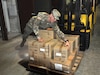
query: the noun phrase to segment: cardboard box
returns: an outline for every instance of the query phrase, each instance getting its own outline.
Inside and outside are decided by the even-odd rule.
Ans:
[[[61,71],[67,73],[69,73],[71,71],[71,67],[68,66],[71,65],[71,60],[67,62],[67,65],[66,62],[57,61],[55,60],[51,60],[51,64],[50,62],[51,66],[50,69]]]
[[[79,37],[80,39],[79,35],[65,35],[65,38],[69,40],[71,47],[70,45],[71,49],[70,52],[72,53],[75,49],[79,47],[79,39],[80,41]]]
[[[44,42],[45,43],[35,43],[34,46],[38,45],[39,48],[38,51],[40,55],[46,54],[45,55],[47,58],[51,58],[52,56],[52,52],[53,48],[55,45],[57,41],[56,39],[52,39],[52,40]]]
[[[34,42],[29,42],[29,46],[28,47],[29,51],[33,51],[35,54],[39,53],[40,55],[44,53],[45,53],[47,57],[51,58],[53,47],[56,45],[57,41],[56,39],[52,39],[52,40],[44,42],[32,41]]]
[[[60,61],[56,60],[50,60],[51,67],[49,68],[56,70],[68,73],[71,72],[72,68],[74,65],[77,54],[77,50],[80,48],[76,48],[73,53],[70,54],[67,60],[63,61],[58,60]]]
[[[54,46],[53,51],[54,55],[53,53],[54,57],[52,58],[55,60],[59,60],[57,61],[61,60],[62,55],[61,54],[61,47],[62,43],[60,42],[56,42],[58,43]]]
[[[50,30],[39,30],[39,34],[41,38],[42,37],[44,39],[54,39],[54,31]]]
[[[33,53],[31,52],[34,52],[34,48],[33,50],[34,46],[33,45],[36,40],[33,39],[29,40],[28,41],[28,52],[31,57]]]
[[[40,53],[40,54],[45,52],[46,51],[45,44],[51,40],[47,41],[49,40],[42,41],[44,42],[34,41],[33,39],[33,42],[29,42],[28,47],[28,48],[30,51],[34,51],[34,53],[38,54],[36,53]]]
[[[50,68],[51,64],[50,66],[50,58],[45,58],[41,56],[39,56],[39,65],[45,67]]]
[[[72,52],[76,49],[74,48],[78,48],[80,44],[80,36],[78,35],[69,35],[65,34],[65,38],[69,40],[71,46],[69,47],[71,47],[70,51]],[[56,34],[56,39],[61,40],[59,41],[63,41],[57,36]]]
[[[33,63],[33,64],[41,66],[48,67],[49,69],[50,65],[50,61],[49,61],[52,57],[52,52],[53,48],[57,42],[57,40],[56,39],[52,39],[54,40],[43,42],[41,43],[37,41],[30,42],[28,43],[32,45],[29,46],[29,54],[31,59],[30,59]]]
[[[30,56],[30,62],[33,64],[40,66],[46,67],[50,68],[50,59],[48,58],[46,58],[40,55],[35,54],[32,56]]]
[[[80,44],[80,36],[78,35],[65,35],[65,36],[68,40],[75,41],[75,48],[78,48]]]
[[[53,56],[53,49],[56,44],[58,40],[56,39],[52,39],[52,40],[48,42],[45,44],[45,48],[48,50],[48,58],[51,58],[52,60]]]
[[[69,59],[65,61],[65,63],[67,66],[69,71],[71,71],[71,70],[74,65],[77,54],[77,52],[78,48],[76,48],[73,53],[72,52],[68,58]]]
[[[62,54],[62,61],[63,61],[67,60],[70,54],[70,47],[67,47],[63,45],[62,46],[61,50]]]
[[[68,57],[70,52],[69,51],[69,47],[65,47],[63,43],[63,42],[58,41],[53,50],[55,51],[53,51],[54,55],[53,59],[57,61],[63,61],[67,60]]]
[[[72,53],[75,49],[75,40],[69,40],[70,46],[70,53]]]

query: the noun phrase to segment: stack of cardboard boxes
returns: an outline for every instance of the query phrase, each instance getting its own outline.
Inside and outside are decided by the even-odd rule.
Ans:
[[[79,36],[77,35],[71,35],[73,36],[69,35],[64,36],[69,40],[70,44],[69,48],[68,46],[64,46],[64,43],[57,38],[54,38],[54,33],[53,31],[41,30],[40,31],[40,36],[45,40],[42,42],[37,42],[39,41],[32,39],[34,40],[28,41],[28,49],[30,57],[30,63],[40,66],[46,67],[50,69],[58,70],[60,71],[67,72],[71,71],[71,69],[73,65],[75,58],[76,55],[79,48]]]

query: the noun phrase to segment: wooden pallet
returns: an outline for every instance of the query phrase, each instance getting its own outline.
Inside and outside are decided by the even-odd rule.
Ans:
[[[79,51],[77,55],[75,60],[74,65],[72,68],[72,72],[74,73],[76,71],[80,64],[83,57],[84,53],[83,51]]]
[[[45,67],[36,65],[29,63],[28,65],[29,69],[27,70],[34,72],[41,73],[39,74],[52,75],[74,75],[74,74],[78,68],[83,57],[84,53],[85,52],[79,51],[76,57],[74,64],[72,68],[72,71],[70,73],[66,73],[54,70],[49,69]]]

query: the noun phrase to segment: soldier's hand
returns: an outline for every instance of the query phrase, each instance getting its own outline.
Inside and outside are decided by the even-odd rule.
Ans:
[[[43,42],[44,41],[43,38],[39,37],[41,38],[38,38],[39,43],[40,42]]]
[[[64,46],[69,46],[70,48],[70,44],[68,40],[65,42],[64,41]]]

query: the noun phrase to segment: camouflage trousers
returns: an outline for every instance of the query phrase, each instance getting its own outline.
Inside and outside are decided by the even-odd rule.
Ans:
[[[35,37],[35,34],[31,32],[33,32],[32,28],[31,28],[28,26],[26,26],[24,30],[24,32],[22,36],[22,41],[20,45],[20,47],[23,47],[26,41],[26,40],[31,33],[33,37],[34,35]]]

